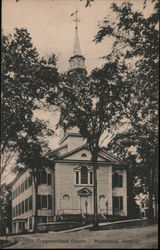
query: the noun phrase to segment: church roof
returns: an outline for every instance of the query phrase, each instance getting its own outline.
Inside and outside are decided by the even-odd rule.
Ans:
[[[101,149],[98,155],[99,155],[100,158],[103,159],[104,162],[112,163],[114,165],[121,165],[126,166],[126,163],[125,163],[118,157],[112,155]],[[84,149],[89,151],[90,153],[89,147],[85,144],[72,150],[68,152],[56,157],[55,160],[65,160],[70,156],[75,156],[73,155],[80,151],[84,150]]]

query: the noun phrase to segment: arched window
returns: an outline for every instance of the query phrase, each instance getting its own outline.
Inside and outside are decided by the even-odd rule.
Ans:
[[[70,196],[66,194],[63,196],[63,208],[65,209],[69,209],[70,207]]]
[[[83,166],[81,168],[81,184],[88,184],[88,171],[87,167]]]
[[[99,198],[99,204],[100,210],[105,210],[106,209],[105,200],[105,196],[104,195],[100,195]]]
[[[86,157],[88,156],[84,153],[82,153],[81,157]]]

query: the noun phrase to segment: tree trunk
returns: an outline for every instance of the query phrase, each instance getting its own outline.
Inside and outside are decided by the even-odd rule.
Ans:
[[[38,205],[38,186],[37,179],[38,178],[34,177],[34,181],[35,193],[35,211],[34,220],[35,218],[34,223],[34,232],[37,232],[38,227],[37,229],[38,219],[38,211],[37,207],[38,209],[37,203]]]
[[[149,221],[153,221],[154,217],[153,210],[153,193],[154,177],[154,166],[152,166],[151,168],[150,166],[149,172],[150,170],[149,179],[149,200],[148,215],[148,219]]]
[[[97,155],[93,155],[92,158],[93,169],[94,183],[94,198],[93,196],[94,202],[94,226],[97,227],[98,225],[98,213],[97,198],[97,160],[98,156]]]

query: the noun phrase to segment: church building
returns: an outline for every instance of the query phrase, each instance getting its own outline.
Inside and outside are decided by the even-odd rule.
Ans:
[[[53,223],[59,220],[63,221],[63,216],[78,215],[85,219],[85,215],[93,216],[94,210],[93,196],[94,192],[93,169],[91,159],[91,153],[85,141],[79,133],[78,129],[74,128],[73,130],[67,131],[59,143],[59,147],[53,151],[57,155],[53,160],[53,165],[44,172],[40,173],[38,177],[38,224],[42,224]],[[106,148],[102,147],[98,155],[97,180],[97,191],[98,213],[102,218],[107,218],[108,215],[114,215],[127,216],[127,166],[122,160],[108,153]],[[18,233],[24,231],[33,231],[35,216],[35,190],[33,181],[28,168],[25,168],[15,179],[12,184],[12,229],[13,233]],[[78,33],[77,20],[77,11],[76,14],[75,39],[73,55],[69,58],[70,70],[79,69],[85,69],[85,58],[81,53]]]

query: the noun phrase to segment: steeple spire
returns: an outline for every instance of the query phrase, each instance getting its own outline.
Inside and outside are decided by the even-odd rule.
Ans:
[[[81,55],[80,45],[78,33],[78,22],[80,22],[79,18],[78,20],[77,12],[78,14],[77,5],[76,8],[76,12],[72,14],[74,15],[75,13],[75,19],[72,21],[75,21],[75,33],[74,48],[73,53],[74,57],[76,55]]]
[[[84,64],[85,60],[84,56],[82,56],[81,52],[79,39],[78,32],[78,22],[80,22],[80,20],[78,18],[77,14],[78,12],[77,7],[76,5],[76,10],[75,12],[71,14],[71,16],[75,16],[75,19],[73,20],[75,23],[75,37],[74,41],[73,56],[71,56],[69,60],[70,66],[70,70],[79,69],[77,68],[84,69],[85,69],[85,65]]]

